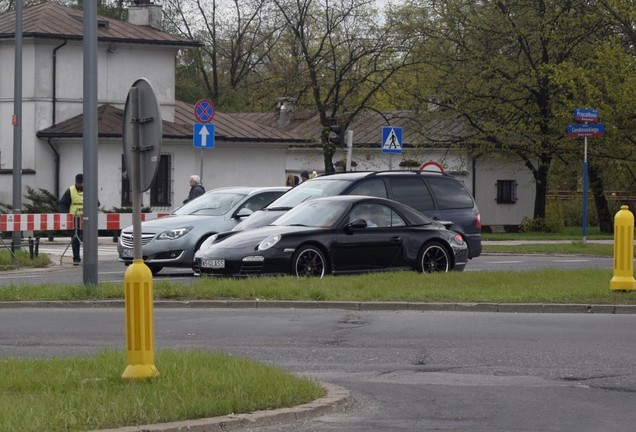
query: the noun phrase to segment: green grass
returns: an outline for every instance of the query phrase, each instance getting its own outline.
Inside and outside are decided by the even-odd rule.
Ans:
[[[597,256],[607,256],[611,257],[614,253],[612,244],[598,244],[588,243],[584,244],[580,241],[572,241],[571,243],[561,244],[532,244],[510,245],[483,245],[483,253],[490,253],[528,254],[571,254]]]
[[[11,254],[9,250],[4,249],[0,251],[0,271],[10,270],[24,267],[39,268],[48,266],[49,262],[49,257],[45,254],[40,254],[32,260],[29,252],[24,250],[16,250],[14,254]]]
[[[155,364],[160,373],[159,377],[138,383],[126,383],[120,377],[126,365],[125,353],[106,351],[94,357],[36,360],[6,358],[0,359],[0,431],[38,432],[79,431],[168,422],[292,406],[308,402],[322,396],[324,391],[315,381],[290,375],[278,368],[227,355],[195,351],[182,352],[168,351],[157,353]]]
[[[485,240],[566,240],[582,240],[583,235],[582,231],[582,227],[566,227],[564,231],[560,233],[522,232],[524,233],[482,233],[482,239]],[[586,238],[590,240],[609,240],[613,239],[613,234],[601,233],[598,227],[589,227],[586,231]]]
[[[571,270],[545,269],[536,271],[488,271],[434,274],[422,274],[410,271],[330,277],[319,279],[301,279],[293,277],[265,277],[240,279],[193,278],[191,283],[173,283],[164,280],[153,282],[154,300],[245,300],[338,301],[379,302],[387,301],[408,302],[472,302],[563,303],[636,304],[636,292],[613,292],[608,286],[613,275],[611,270]],[[92,289],[79,285],[41,285],[35,286],[16,284],[0,289],[0,301],[39,301],[56,300],[64,301],[124,299],[124,284],[102,283]]]

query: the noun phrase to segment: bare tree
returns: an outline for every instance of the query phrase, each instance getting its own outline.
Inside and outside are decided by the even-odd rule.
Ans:
[[[255,71],[266,61],[280,34],[280,27],[277,23],[275,14],[267,0],[234,0],[223,2],[216,0],[165,0],[164,5],[167,20],[172,30],[180,33],[203,44],[202,48],[186,59],[186,64],[198,70],[198,78],[205,87],[207,95],[219,102],[231,105],[232,101],[223,99],[226,94],[234,95]]]
[[[323,148],[325,172],[334,172],[333,156],[335,152],[335,145],[329,141],[330,127],[335,121],[345,129],[361,110],[368,108],[373,98],[391,78],[395,73],[411,64],[411,52],[414,41],[408,36],[400,35],[393,27],[380,22],[374,7],[375,2],[370,0],[273,0],[282,15],[291,36],[289,52],[297,55],[304,69],[304,86],[300,89],[307,94],[295,95],[300,100],[308,100],[319,115],[322,131],[321,140]]]

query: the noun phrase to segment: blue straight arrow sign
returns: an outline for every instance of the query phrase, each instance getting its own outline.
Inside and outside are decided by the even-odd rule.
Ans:
[[[194,123],[193,144],[194,148],[214,148],[214,137],[215,129],[214,124],[210,124]]]

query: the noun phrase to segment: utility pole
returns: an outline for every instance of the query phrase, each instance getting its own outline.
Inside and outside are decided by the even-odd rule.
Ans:
[[[97,164],[98,142],[98,131],[97,124],[98,120],[97,75],[97,7],[95,1],[84,1],[83,11],[84,15],[84,29],[83,42],[84,46],[83,81],[83,166],[84,181],[83,216],[84,229],[83,238],[84,254],[83,281],[85,286],[91,285],[95,286],[98,282],[98,231],[97,227],[98,197],[98,168]]]
[[[22,183],[21,179],[22,169],[22,0],[16,1],[15,34],[14,95],[14,114],[12,118],[13,132],[13,168],[12,175],[13,181],[12,212],[15,214],[20,214],[22,205]],[[12,238],[12,245],[14,249],[21,247],[22,231],[13,231]]]

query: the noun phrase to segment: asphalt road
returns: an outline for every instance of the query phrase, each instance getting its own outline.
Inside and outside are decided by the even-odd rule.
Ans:
[[[633,430],[636,419],[636,315],[596,314],[526,314],[451,312],[306,310],[292,309],[155,309],[155,349],[202,349],[223,352],[277,365],[289,371],[341,386],[351,391],[353,404],[344,412],[276,426],[242,429],[261,432],[322,431],[452,431],[491,432],[495,431],[606,432]],[[124,308],[3,309],[0,315],[0,355],[43,358],[96,353],[105,348],[124,349]]]
[[[352,392],[352,405],[344,412],[276,426],[243,429],[257,432],[318,431],[416,431],[439,430],[468,431],[632,431],[636,418],[633,408],[636,398],[636,314],[518,314],[504,313],[267,309],[155,309],[156,349],[201,349],[221,351],[280,366],[289,371],[345,387]],[[3,309],[0,315],[0,356],[47,357],[91,354],[106,348],[124,349],[124,308],[50,309]],[[585,268],[612,268],[612,258],[486,255],[471,261],[467,271],[507,269],[527,270],[540,267]],[[18,270],[0,273],[0,286],[16,282],[82,282],[82,268],[72,266],[69,254],[61,255],[66,244],[42,245],[40,250],[51,255],[51,268],[32,271]],[[117,260],[116,245],[102,240],[99,252],[99,280],[123,281],[124,267]],[[165,269],[153,278],[187,282],[192,280],[191,271]]]

